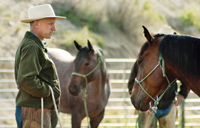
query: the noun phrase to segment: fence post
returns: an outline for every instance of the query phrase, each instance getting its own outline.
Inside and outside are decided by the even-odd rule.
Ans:
[[[181,128],[184,128],[185,120],[185,112],[184,114],[185,101],[183,101],[181,105],[181,116],[182,114],[181,119]]]

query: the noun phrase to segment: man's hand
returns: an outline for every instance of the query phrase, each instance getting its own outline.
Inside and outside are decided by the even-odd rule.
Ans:
[[[174,105],[175,104],[177,106],[181,105],[184,99],[184,97],[180,94],[178,94],[175,99]]]

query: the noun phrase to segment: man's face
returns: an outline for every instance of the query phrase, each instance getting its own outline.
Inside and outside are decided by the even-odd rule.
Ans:
[[[54,31],[56,31],[55,24],[55,19],[53,18],[49,18],[45,19],[38,21],[38,34],[39,38],[43,40],[44,38],[49,39],[50,39]]]

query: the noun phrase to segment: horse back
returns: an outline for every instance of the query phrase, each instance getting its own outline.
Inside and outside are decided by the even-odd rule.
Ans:
[[[49,49],[48,50],[48,54],[54,62],[58,75],[60,83],[61,91],[60,104],[59,109],[62,111],[68,112],[68,114],[71,110],[68,105],[71,100],[70,100],[72,96],[73,95],[69,95],[68,87],[68,83],[69,83],[71,76],[72,71],[73,73],[73,65],[74,57],[68,52],[64,50],[60,49],[55,49],[51,48]]]

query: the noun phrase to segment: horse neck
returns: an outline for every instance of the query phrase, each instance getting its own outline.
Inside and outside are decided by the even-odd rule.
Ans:
[[[96,72],[98,72],[97,77],[92,81],[88,83],[87,92],[91,94],[92,94],[92,96],[96,95],[98,98],[98,95],[102,95],[100,94],[105,93],[105,87],[107,78],[107,74],[105,70],[104,72],[102,68],[101,68]]]
[[[167,76],[171,77],[171,79],[175,79],[176,78],[182,82],[188,87],[192,90],[199,96],[200,96],[200,87],[199,89],[200,83],[200,78],[199,76],[195,76],[190,74],[185,73],[177,68],[175,65],[166,63],[166,72]]]

